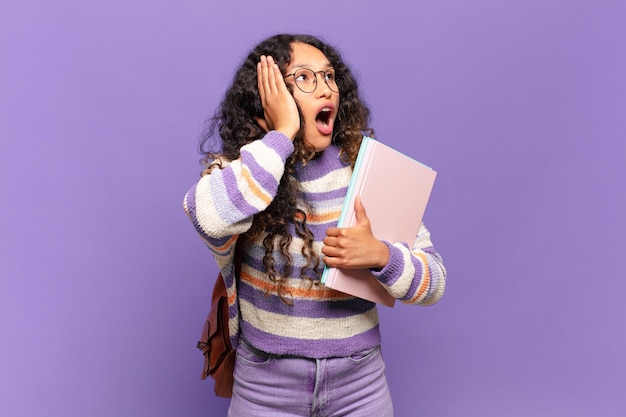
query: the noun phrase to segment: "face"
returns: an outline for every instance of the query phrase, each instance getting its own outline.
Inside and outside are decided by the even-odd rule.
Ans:
[[[304,144],[306,149],[316,152],[322,151],[328,147],[332,140],[334,124],[338,110],[340,94],[331,90],[324,79],[328,79],[334,90],[339,91],[332,83],[334,79],[334,71],[327,57],[318,49],[310,45],[302,43],[293,43],[291,61],[286,70],[286,74],[291,74],[303,68],[312,70],[317,78],[317,86],[313,92],[305,93],[296,86],[297,82],[302,83],[307,81],[306,75],[300,75],[297,81],[295,76],[286,77],[284,81],[293,87],[293,95],[299,107],[304,123]],[[322,72],[331,70],[327,73]]]

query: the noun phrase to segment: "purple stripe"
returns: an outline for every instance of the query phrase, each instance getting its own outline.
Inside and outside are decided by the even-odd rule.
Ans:
[[[385,267],[380,271],[372,271],[373,275],[380,281],[386,285],[391,286],[396,283],[404,270],[404,257],[402,251],[386,241],[382,241],[388,246],[390,253],[389,261]]]
[[[439,288],[440,282],[440,277],[438,273],[433,273],[433,269],[429,268],[430,277],[430,281],[428,290],[427,294],[423,300],[422,302],[428,302],[432,297],[435,293],[437,288]]]
[[[242,263],[263,274],[266,274],[266,268],[263,264],[262,259],[265,253],[265,250],[263,246],[247,241],[246,251],[242,255]],[[299,252],[291,252],[292,259],[293,273],[290,274],[291,277],[300,277],[300,268],[306,263],[304,256]],[[285,262],[283,257],[279,254],[276,251],[273,256],[277,268],[283,268]],[[325,235],[325,231],[328,226],[315,227],[320,230],[324,233],[315,233],[315,238],[317,242],[321,241]],[[321,253],[316,254],[320,257],[320,267],[324,267],[321,259]],[[289,231],[294,236],[293,228]],[[305,271],[310,274],[311,271]]]
[[[257,271],[261,274],[266,274],[266,269],[261,258],[250,257],[246,254],[244,254],[243,259],[246,266]],[[294,263],[292,271],[290,274],[290,277],[300,277],[302,276],[301,272],[302,268],[296,265],[304,265],[304,257],[301,255],[291,253],[294,258]],[[314,277],[314,271],[311,267],[304,269],[304,277]],[[277,267],[279,271],[282,271],[283,263],[280,263]],[[320,271],[324,265],[320,258]]]
[[[364,313],[374,308],[375,304],[371,302],[354,297],[335,301],[331,300],[317,300],[295,299],[292,307],[282,302],[276,295],[265,296],[263,291],[255,288],[242,281],[238,281],[238,296],[242,299],[254,304],[256,308],[287,316],[307,318],[341,318],[350,317],[356,314]]]
[[[313,358],[340,357],[346,357],[360,351],[380,345],[381,341],[379,326],[377,325],[373,328],[363,333],[351,337],[338,339],[303,340],[299,339],[278,336],[266,333],[255,328],[248,323],[242,320],[241,323],[241,329],[246,340],[255,347],[263,351],[279,355],[283,355],[287,354]]]
[[[252,256],[252,253],[260,255],[263,253],[263,248],[256,246],[249,245],[246,249],[247,249],[242,255],[242,261],[245,265],[254,269],[258,271],[264,271],[265,269],[263,264],[262,259]]]
[[[439,263],[441,260],[438,254],[434,252],[434,248],[430,247],[424,251],[428,259],[428,265],[430,277],[430,284],[428,292],[428,295],[424,298],[424,302],[428,302],[434,294],[441,284],[442,274],[439,268]]]
[[[221,218],[231,224],[237,223],[243,219],[256,214],[258,210],[247,202],[238,187],[236,178],[232,169],[226,169],[222,171],[223,179],[223,183],[221,187],[225,198],[226,196],[230,204],[221,204],[217,206]]]
[[[315,238],[318,242],[323,240],[326,236],[326,230],[331,227],[337,227],[338,218],[334,220],[329,222],[316,224],[311,224],[307,223],[309,230],[313,233]]]
[[[196,208],[195,199],[197,184],[194,184],[188,191],[185,197],[186,201],[185,201],[187,209],[188,214],[192,221],[193,221],[197,218],[196,213]]]
[[[278,183],[274,176],[259,164],[257,160],[253,156],[251,153],[242,149],[241,153],[241,157],[243,165],[248,168],[253,178],[260,184],[263,189],[267,190],[270,194],[275,194],[278,187]]]
[[[388,264],[391,268],[384,268],[380,273],[374,273],[379,279],[383,276],[391,275],[391,278],[384,280],[380,280],[390,286],[394,285],[404,271],[404,264],[402,252],[401,250],[392,246],[390,248],[392,255]],[[414,276],[405,295],[399,298],[401,300],[410,300],[416,295],[423,280],[417,278],[423,276],[423,265],[421,261],[418,257],[413,255],[410,259],[415,271]],[[433,285],[433,277],[431,274],[431,282],[428,290],[428,294],[425,299],[429,298]],[[408,248],[406,244],[403,244],[404,246]],[[429,253],[425,256],[429,257]]]
[[[429,247],[419,248],[423,251],[428,254],[433,256],[434,257],[438,257],[438,254],[433,246],[427,246]]]
[[[318,159],[314,159],[308,162],[305,168],[299,166],[300,178],[301,181],[309,181],[321,178],[330,172],[344,167],[350,165],[337,157],[339,153],[339,148],[334,145],[330,145],[321,155]]]
[[[410,286],[405,296],[401,297],[400,300],[409,300],[416,295],[422,281],[421,279],[417,279],[418,277],[422,277],[423,271],[423,266],[420,260],[415,256],[412,257],[412,262],[414,266],[415,270],[415,274]]]
[[[220,247],[224,245],[230,237],[214,238],[208,235],[200,225],[197,220],[196,207],[196,192],[197,184],[191,187],[186,196],[186,201],[187,209],[189,216],[196,231],[200,234],[202,238],[209,242],[216,247]]]
[[[348,187],[346,186],[336,190],[319,192],[307,192],[303,193],[305,201],[310,202],[323,202],[327,205],[331,205],[333,200],[339,200],[337,205],[342,205],[347,192]]]
[[[264,145],[274,150],[281,157],[283,161],[286,161],[289,156],[293,153],[294,148],[293,143],[290,138],[281,133],[277,131],[270,131],[261,139]]]
[[[383,242],[387,244],[390,250],[390,257],[387,266],[380,271],[371,271],[380,281],[389,286],[392,286],[396,283],[403,273],[405,268],[403,252],[400,249],[389,244],[388,242]],[[417,279],[413,279],[405,295],[399,298],[401,300],[409,300],[414,297],[418,290],[422,280]],[[415,269],[415,273],[414,277],[421,277],[423,272],[423,266],[420,260],[416,256],[412,256],[411,261]],[[433,287],[432,282],[429,291]],[[403,243],[404,246],[408,249],[407,245]]]

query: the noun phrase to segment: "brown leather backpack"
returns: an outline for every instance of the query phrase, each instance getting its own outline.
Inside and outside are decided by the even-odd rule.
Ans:
[[[209,375],[215,380],[214,391],[217,396],[231,398],[234,379],[233,375],[236,355],[236,351],[231,344],[229,334],[229,325],[228,298],[223,278],[220,271],[216,279],[211,299],[211,308],[203,328],[201,339],[197,344],[197,348],[201,350],[204,356],[204,365],[201,377],[204,381]],[[242,240],[241,236],[236,243],[234,264],[235,270],[235,279],[239,278],[241,267],[241,260]]]

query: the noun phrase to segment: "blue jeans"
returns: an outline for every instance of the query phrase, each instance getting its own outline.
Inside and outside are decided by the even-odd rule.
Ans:
[[[314,359],[291,356],[278,356],[259,351],[242,340],[237,350],[233,395],[228,413],[228,417],[268,417],[291,416],[322,417],[348,416],[353,417],[393,417],[393,407],[384,371],[385,367],[379,347],[349,357],[339,358]]]

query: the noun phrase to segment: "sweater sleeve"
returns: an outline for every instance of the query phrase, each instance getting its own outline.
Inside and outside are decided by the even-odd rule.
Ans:
[[[229,163],[221,169],[214,169],[210,174],[203,177],[189,189],[184,198],[183,207],[197,231],[208,246],[217,255],[233,241],[233,237],[245,232],[251,227],[253,216],[267,207],[275,197],[284,169],[286,160],[293,151],[293,145],[290,139],[279,132],[271,131],[261,139],[241,147],[240,158]]]
[[[390,257],[386,266],[379,271],[373,270],[371,271],[387,289],[392,296],[405,304],[431,305],[436,303],[443,295],[446,282],[446,270],[439,254],[434,248],[430,238],[430,233],[422,223],[415,241],[411,249],[406,243],[395,243],[383,242],[389,247]]]

